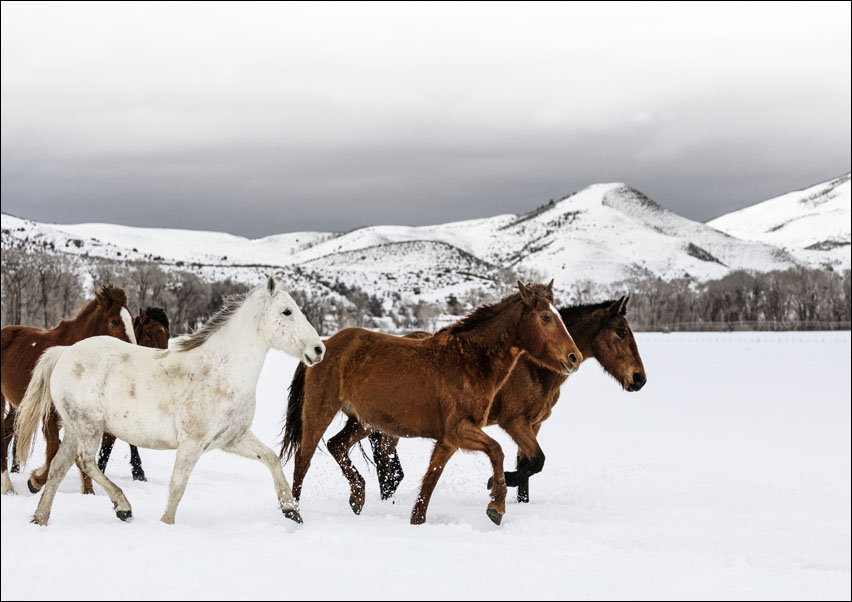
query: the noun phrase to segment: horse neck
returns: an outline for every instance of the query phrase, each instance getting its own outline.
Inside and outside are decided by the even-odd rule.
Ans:
[[[257,324],[257,305],[250,297],[219,330],[211,335],[209,339],[197,348],[183,353],[202,355],[225,371],[230,372],[242,379],[254,389],[270,346],[261,336]]]
[[[56,344],[61,345],[69,345],[88,337],[94,336],[97,334],[99,326],[99,306],[96,300],[92,300],[82,308],[76,316],[70,320],[60,320],[59,324],[52,330],[56,338]]]
[[[505,382],[522,352],[519,346],[519,336],[518,327],[520,308],[516,307],[499,313],[468,331],[454,335],[464,344],[477,348],[481,353],[469,353],[463,354],[464,358],[473,363],[481,364],[484,359],[490,360],[491,373],[487,376],[495,379],[498,388]]]
[[[562,316],[566,328],[570,334],[583,357],[583,361],[595,357],[593,343],[599,328],[599,319],[596,318],[595,313],[601,310],[590,310],[588,311],[580,311],[566,316]]]

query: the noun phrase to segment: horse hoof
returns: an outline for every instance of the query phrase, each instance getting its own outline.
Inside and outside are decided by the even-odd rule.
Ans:
[[[354,496],[350,496],[349,500],[349,504],[353,511],[356,515],[360,515],[363,507],[363,504],[358,501]]]
[[[499,526],[501,523],[503,514],[496,510],[492,508],[488,508],[486,513],[493,523]]]
[[[41,486],[37,487],[35,487],[32,483],[31,479],[27,479],[27,486],[29,490],[32,494],[36,494],[41,490]]]
[[[420,525],[425,523],[426,519],[425,515],[423,516],[416,515],[416,516],[412,515],[410,519],[410,524],[413,525]]]
[[[286,510],[282,510],[285,517],[299,524],[303,524],[303,519],[302,519],[298,510],[294,509],[290,509]]]
[[[121,520],[126,522],[132,518],[132,511],[130,510],[120,510],[116,511],[116,516]]]
[[[48,519],[46,517],[44,518],[39,517],[38,515],[34,515],[29,523],[34,524],[41,526],[46,526],[47,524]]]
[[[486,488],[490,490],[491,489],[493,488],[493,484],[494,480],[493,476],[491,477],[489,477]]]
[[[146,476],[145,476],[144,472],[140,472],[138,473],[134,472],[132,476],[133,480],[136,481],[147,482]]]
[[[10,469],[10,472],[13,473],[19,473],[20,469],[20,465],[18,464],[13,464]]]

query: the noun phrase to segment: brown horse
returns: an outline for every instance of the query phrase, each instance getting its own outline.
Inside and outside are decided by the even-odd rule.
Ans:
[[[535,361],[555,372],[571,374],[583,359],[552,303],[552,282],[548,285],[517,286],[520,291],[495,304],[480,307],[465,318],[425,339],[407,339],[355,328],[344,329],[326,341],[327,352],[325,361],[308,369],[300,363],[291,385],[281,457],[295,453],[293,492],[297,501],[316,445],[339,409],[350,417],[344,430],[328,442],[328,448],[350,483],[350,506],[357,515],[364,505],[364,480],[353,466],[347,452],[355,443],[377,429],[399,437],[423,437],[437,440],[410,519],[412,524],[424,523],[429,500],[446,463],[458,449],[486,452],[492,465],[494,477],[487,516],[498,525],[505,511],[506,483],[503,474],[503,451],[497,442],[482,431],[495,395],[524,351]]]
[[[500,391],[496,395],[489,414],[487,425],[498,424],[509,434],[518,446],[517,470],[505,473],[507,486],[518,486],[518,502],[529,502],[529,477],[542,470],[545,457],[537,441],[537,435],[543,421],[547,419],[559,398],[561,386],[567,377],[522,357]],[[616,301],[562,308],[559,313],[581,352],[583,359],[595,358],[607,372],[627,391],[638,391],[645,385],[646,377],[642,361],[631,329],[626,318],[626,309],[629,296]],[[386,499],[393,495],[402,480],[403,474],[396,451],[397,437],[377,432],[370,436],[382,497]],[[405,336],[416,338],[428,337],[430,333],[416,332]]]
[[[138,345],[160,349],[167,349],[170,335],[168,318],[164,310],[158,307],[149,307],[143,311],[140,307],[139,315],[134,320],[133,324],[135,337]],[[105,472],[116,437],[110,433],[104,432],[97,464],[101,472]],[[137,446],[130,444],[130,462],[132,469],[132,480],[143,481],[147,480],[145,476]]]
[[[45,349],[58,345],[70,345],[85,338],[102,335],[109,335],[127,342],[135,342],[131,315],[127,307],[127,296],[124,290],[107,284],[97,292],[95,298],[84,306],[72,320],[61,320],[57,326],[50,330],[18,325],[4,327],[0,333],[0,364],[2,368],[0,387],[2,404],[2,493],[14,493],[7,469],[8,447],[13,435],[15,409],[23,397],[35,364]],[[47,444],[45,465],[31,474],[27,485],[33,493],[38,492],[47,480],[50,463],[59,446],[59,417],[54,410],[44,422],[43,430]],[[84,493],[93,493],[91,480],[82,472]],[[5,410],[7,400],[10,406],[8,415]]]

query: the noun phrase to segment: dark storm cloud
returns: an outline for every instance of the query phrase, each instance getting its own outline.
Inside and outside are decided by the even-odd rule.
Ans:
[[[449,16],[436,7],[297,7],[209,7],[202,16],[182,7],[169,17],[117,6],[101,13],[25,10],[3,4],[2,210],[32,219],[62,223],[92,221],[228,231],[250,236],[305,229],[338,231],[377,223],[426,224],[526,210],[595,182],[625,181],[683,215],[702,220],[846,172],[850,163],[849,18],[848,5],[793,7],[768,14],[753,5],[738,11],[735,21],[723,19],[726,9],[647,6],[632,15],[602,7],[512,8],[464,6]],[[197,23],[191,34],[178,25]]]

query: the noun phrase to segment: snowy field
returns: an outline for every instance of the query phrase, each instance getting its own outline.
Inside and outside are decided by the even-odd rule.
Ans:
[[[270,476],[263,465],[216,451],[204,456],[192,476],[173,527],[160,524],[174,452],[141,451],[149,483],[131,481],[127,445],[117,443],[107,474],[124,489],[133,506],[134,520],[126,525],[115,518],[106,495],[81,496],[75,467],[63,483],[46,529],[28,523],[38,500],[27,492],[24,475],[11,475],[19,495],[2,497],[2,599],[258,598],[263,599],[456,598],[821,599],[850,599],[850,333],[714,333],[710,334],[642,334],[637,337],[650,381],[640,393],[624,393],[592,360],[566,384],[562,399],[539,436],[547,458],[544,472],[532,480],[530,505],[518,505],[512,489],[502,527],[486,518],[488,462],[484,454],[455,454],[437,486],[425,526],[411,527],[407,519],[432,446],[428,440],[404,440],[399,447],[406,477],[393,503],[380,501],[375,477],[355,449],[353,458],[368,480],[367,502],[361,517],[349,510],[347,484],[322,444],[308,474],[302,500],[303,526],[285,520],[277,509]],[[271,353],[259,384],[254,431],[270,445],[277,441],[294,360]],[[498,427],[490,427],[513,467],[515,447]]]

